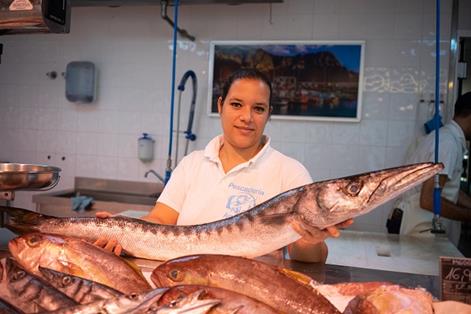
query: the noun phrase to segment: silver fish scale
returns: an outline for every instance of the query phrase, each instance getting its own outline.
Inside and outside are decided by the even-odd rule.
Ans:
[[[77,218],[67,219],[49,218],[38,226],[39,232],[78,237],[93,241],[101,237],[109,239],[117,239],[127,253],[136,257],[159,260],[166,260],[180,256],[205,253],[209,254],[213,253],[253,257],[267,254],[300,238],[298,234],[287,224],[281,226],[266,224],[259,218],[249,220],[248,218],[240,219],[236,225],[227,223],[223,225],[210,224],[195,226],[174,226],[154,224],[137,219],[119,216],[104,219],[92,218]]]

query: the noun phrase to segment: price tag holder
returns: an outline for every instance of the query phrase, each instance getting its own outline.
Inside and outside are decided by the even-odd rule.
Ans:
[[[471,258],[447,257],[440,257],[439,266],[440,274],[441,301],[452,300],[469,304],[471,304]]]

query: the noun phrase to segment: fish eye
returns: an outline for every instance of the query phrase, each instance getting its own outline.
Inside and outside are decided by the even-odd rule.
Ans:
[[[128,295],[128,298],[131,300],[136,300],[138,298],[138,294],[136,293],[130,293],[132,294]]]
[[[63,286],[67,286],[71,284],[72,282],[72,278],[69,276],[64,276],[62,279],[62,284]]]
[[[35,247],[39,245],[40,239],[38,236],[32,235],[34,236],[29,237],[27,240],[27,244],[31,247]]]
[[[175,268],[168,273],[168,277],[173,281],[182,281],[183,279],[183,273]]]
[[[12,281],[15,281],[20,280],[26,276],[26,272],[22,270],[20,270],[15,272],[14,272],[11,278]]]
[[[346,192],[352,196],[354,196],[358,195],[361,190],[362,186],[362,184],[358,182],[351,182],[346,188]]]

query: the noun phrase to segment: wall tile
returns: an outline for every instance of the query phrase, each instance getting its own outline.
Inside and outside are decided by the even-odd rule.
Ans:
[[[100,176],[97,171],[98,171],[97,165],[98,167],[98,165],[96,156],[83,155],[78,154],[76,155],[76,159],[75,172],[76,176],[87,177],[95,178],[99,178]]]
[[[364,39],[367,32],[368,26],[364,21],[368,21],[368,15],[360,13],[352,13],[358,10],[354,10],[349,13],[342,13],[338,14],[338,29],[339,35],[341,40],[356,39],[354,40],[360,39]]]
[[[339,33],[338,19],[339,19],[338,15],[336,14],[319,13],[317,10],[316,13],[313,17],[313,39],[320,40],[332,40],[343,39]]]
[[[333,143],[338,144],[356,144],[360,143],[360,125],[357,123],[334,123],[331,127],[332,135],[332,139]]]
[[[360,144],[365,145],[375,145],[379,146],[383,145],[386,141],[388,129],[388,120],[366,120],[361,123],[360,128]]]
[[[363,95],[362,115],[364,119],[373,119],[371,120],[379,119],[383,120],[387,119],[389,114],[390,108],[390,93],[384,92],[364,92]]]
[[[411,142],[414,136],[414,129],[415,123],[410,121],[402,121],[399,120],[395,121],[389,121],[388,130],[388,146],[400,146],[406,149]]]
[[[76,150],[77,154],[84,155],[92,155],[96,156],[97,155],[97,151],[98,143],[97,133],[79,133],[76,137]]]
[[[394,32],[395,38],[400,39],[420,39],[422,34],[422,17],[415,14],[407,13],[400,13],[395,16],[395,21]]]
[[[98,177],[103,178],[116,179],[118,176],[118,157],[99,156],[97,157],[96,158],[96,169],[97,173],[96,174]]]
[[[333,14],[338,12],[339,8],[339,7],[342,3],[341,0],[314,0],[314,14]]]
[[[408,120],[415,121],[417,116],[417,109],[419,105],[419,95],[414,93],[409,94],[407,93],[396,93],[391,95],[391,103],[389,116],[391,119]]]

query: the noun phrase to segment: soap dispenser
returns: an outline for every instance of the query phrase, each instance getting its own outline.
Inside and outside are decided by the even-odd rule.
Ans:
[[[153,160],[154,156],[154,139],[151,138],[148,133],[143,133],[141,137],[138,140],[138,157],[141,161],[145,162],[149,162]]]

